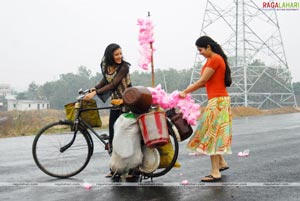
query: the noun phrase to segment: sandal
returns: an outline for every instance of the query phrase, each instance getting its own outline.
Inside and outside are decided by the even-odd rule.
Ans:
[[[126,177],[126,181],[129,182],[134,182],[138,181],[139,177],[138,175],[127,175]]]
[[[218,170],[221,172],[221,171],[225,171],[225,170],[229,169],[229,166],[224,166],[226,167],[222,167]]]
[[[223,177],[217,178],[215,178],[215,177],[211,175],[208,175],[201,179],[202,182],[216,182],[221,181],[221,178]]]
[[[120,178],[121,175],[116,172],[117,173],[112,172],[108,173],[105,177],[106,178],[110,178],[115,179],[116,178]]]
[[[113,177],[113,173],[109,172],[111,173],[108,173],[105,177],[105,178],[109,178]]]

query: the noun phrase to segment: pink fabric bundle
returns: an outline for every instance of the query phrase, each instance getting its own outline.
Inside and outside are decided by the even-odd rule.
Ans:
[[[138,64],[142,69],[147,70],[148,70],[148,66],[151,61],[152,50],[153,52],[154,50],[155,49],[151,49],[151,45],[154,41],[153,36],[153,24],[149,17],[145,19],[138,19],[138,26],[140,27],[139,34],[138,38],[140,46],[141,46],[139,51],[141,55]]]
[[[174,108],[178,107],[181,113],[182,111],[183,115],[183,118],[187,120],[187,122],[191,125],[196,125],[197,121],[197,119],[200,115],[200,105],[196,104],[192,98],[190,94],[188,94],[185,98],[181,98],[179,95],[180,92],[176,90],[169,95],[162,89],[160,84],[155,88],[148,88],[150,91],[152,95],[152,100],[153,104],[157,104],[161,106],[163,109],[167,109]]]

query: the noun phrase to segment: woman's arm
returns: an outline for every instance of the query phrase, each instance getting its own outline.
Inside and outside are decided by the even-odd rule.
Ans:
[[[93,98],[96,94],[100,94],[99,95],[108,91],[111,90],[115,89],[122,80],[129,72],[129,67],[127,66],[122,66],[120,70],[119,70],[117,74],[111,83],[107,84],[106,83],[103,87],[99,88],[97,87],[101,86],[101,82],[96,86],[96,90],[88,94],[84,97],[84,100],[89,100]]]
[[[104,77],[103,77],[101,81],[95,86],[95,89],[99,89],[103,87],[104,85],[105,87],[106,81]]]
[[[205,84],[211,77],[215,72],[215,70],[209,67],[206,67],[204,71],[199,80],[198,80],[194,83],[190,85],[184,90],[180,93],[181,98],[186,96],[186,94],[193,92],[198,89],[205,86]]]
[[[127,66],[122,66],[120,70],[118,71],[117,75],[116,75],[111,83],[107,84],[101,88],[97,89],[96,88],[96,93],[99,94],[107,92],[107,91],[115,89],[126,75],[129,73],[129,67]]]

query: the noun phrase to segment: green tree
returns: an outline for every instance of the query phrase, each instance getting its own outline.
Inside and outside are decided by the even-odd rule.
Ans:
[[[99,73],[96,74],[96,76],[92,76],[91,71],[86,68],[88,67],[83,66],[79,66],[76,74],[72,73],[63,74],[59,75],[59,80],[50,82],[46,82],[40,89],[41,96],[46,98],[50,103],[50,107],[54,109],[63,109],[64,105],[71,102],[74,102],[76,98],[79,95],[77,90],[81,89],[85,90],[95,86],[102,78],[102,75]],[[99,105],[103,103],[98,102]]]
[[[28,97],[26,92],[21,92],[17,94],[16,99],[21,100],[27,100],[28,98]]]
[[[44,85],[38,86],[33,83],[30,86],[28,92],[25,93],[19,93],[19,97],[23,96],[23,99],[27,97],[29,90],[32,94],[37,93],[39,98],[47,99],[50,103],[50,107],[54,109],[63,109],[65,104],[76,101],[75,100],[78,95],[78,89],[88,89],[95,86],[103,78],[101,72],[97,72],[95,76],[92,75],[90,70],[89,70],[84,66],[79,66],[77,73],[71,73],[63,74],[59,75],[59,79],[55,81],[47,82]],[[161,84],[162,88],[166,91],[170,93],[175,90],[181,90],[185,88],[189,84],[191,75],[192,69],[181,70],[177,70],[173,68],[164,70],[158,69],[155,72],[155,86]],[[133,86],[140,86],[151,87],[151,72],[141,72],[135,71],[130,74]],[[102,103],[99,98],[95,98],[99,107],[106,105],[108,103]]]
[[[91,78],[91,74],[92,74],[91,70],[87,69],[87,67],[85,66],[79,66],[78,69],[78,75],[82,77],[90,79]]]
[[[182,90],[186,88],[189,84],[192,71],[192,69],[177,70],[173,68],[170,68],[165,70],[159,69],[156,70],[154,75],[155,79],[155,86],[156,86],[161,83],[162,88],[166,91],[170,93],[176,90]],[[140,72],[136,71],[132,73],[131,72],[131,77],[133,85],[136,86],[140,86],[151,87],[152,79],[152,77],[151,72]]]
[[[27,98],[33,100],[37,100],[39,97],[39,93],[38,95],[39,90],[39,86],[34,82],[31,82],[29,85],[27,93]]]
[[[265,66],[265,63],[259,59],[255,59],[252,63],[249,64],[249,66]]]
[[[295,95],[300,95],[300,82],[295,82],[297,83],[293,83],[293,86]]]

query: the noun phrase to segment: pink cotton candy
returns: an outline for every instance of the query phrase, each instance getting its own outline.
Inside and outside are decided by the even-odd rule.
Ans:
[[[86,190],[90,190],[92,187],[92,185],[86,182],[84,184],[83,182],[83,186]]]
[[[189,181],[187,180],[182,180],[181,184],[184,185],[190,184],[189,183]]]
[[[190,94],[188,94],[185,98],[181,98],[178,91],[174,91],[169,95],[162,89],[160,84],[154,88],[148,88],[150,91],[152,95],[152,100],[153,104],[158,104],[164,109],[178,108],[183,115],[183,118],[187,120],[187,122],[191,125],[196,125],[197,121],[197,119],[200,115],[200,105],[196,104],[192,98]]]
[[[152,51],[150,47],[150,44],[145,44],[141,45],[141,46],[139,51],[141,56],[139,60],[139,65],[142,69],[147,70],[148,70],[148,66],[150,62],[151,64],[151,53]]]
[[[167,94],[166,94],[164,90],[161,89],[161,85],[160,84],[155,88],[149,88],[150,91],[152,95],[152,103],[155,104],[159,104],[162,108],[167,109],[169,108],[169,98]]]
[[[250,152],[247,148],[247,150],[242,151],[244,152],[239,152],[238,155],[240,157],[245,157],[249,156],[249,152]]]
[[[138,64],[142,69],[147,70],[148,70],[148,66],[151,62],[151,56],[153,52],[154,50],[156,50],[149,45],[154,43],[153,33],[153,29],[154,27],[152,22],[150,18],[146,18],[144,19],[138,19],[137,22],[138,26],[140,27],[138,39],[139,43],[141,46],[140,52],[141,56],[141,57]]]

